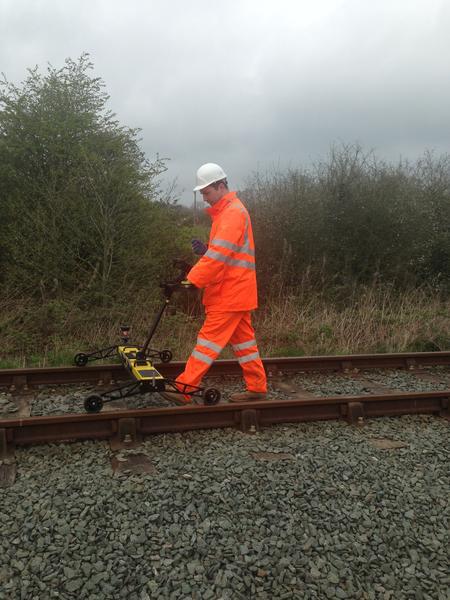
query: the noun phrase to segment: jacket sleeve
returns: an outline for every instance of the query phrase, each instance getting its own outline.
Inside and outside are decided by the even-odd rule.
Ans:
[[[208,250],[200,259],[188,273],[187,279],[197,287],[203,288],[212,283],[218,282],[222,279],[224,270],[231,261],[235,255],[240,250],[245,226],[245,216],[243,212],[238,210],[230,210],[228,214],[224,215],[217,227],[213,238],[209,240]]]

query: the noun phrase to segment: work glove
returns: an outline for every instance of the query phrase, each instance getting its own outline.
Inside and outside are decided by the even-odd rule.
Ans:
[[[193,239],[191,243],[193,252],[197,255],[201,256],[205,254],[208,248],[206,244],[205,244],[201,241],[197,239]]]

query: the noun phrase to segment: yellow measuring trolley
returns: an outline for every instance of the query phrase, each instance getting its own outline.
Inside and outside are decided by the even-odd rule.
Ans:
[[[173,264],[182,271],[174,281],[162,284],[165,300],[154,320],[147,338],[143,346],[139,346],[129,341],[130,327],[126,325],[121,325],[121,344],[107,347],[88,353],[79,353],[74,356],[74,364],[82,368],[89,362],[109,358],[114,356],[119,358],[132,377],[132,381],[121,386],[104,392],[89,395],[84,402],[85,411],[92,413],[100,412],[104,403],[125,398],[139,394],[169,391],[180,395],[180,404],[184,404],[183,395],[190,395],[196,403],[200,398],[206,405],[214,405],[220,401],[220,391],[214,388],[206,389],[181,383],[163,376],[154,366],[153,359],[158,358],[163,364],[172,361],[172,352],[166,349],[160,351],[148,347],[163,314],[170,301],[173,292],[180,289],[186,289],[193,286],[185,282],[187,273],[191,267],[183,261],[177,260]]]
[[[148,382],[150,387],[155,391],[165,391],[165,379],[154,367],[151,361],[148,358],[138,359],[141,349],[135,346],[123,345],[125,346],[118,346],[117,351],[124,365],[129,371],[132,376],[138,381],[144,382]]]

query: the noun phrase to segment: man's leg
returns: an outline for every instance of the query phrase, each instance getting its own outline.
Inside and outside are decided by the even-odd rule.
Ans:
[[[247,391],[257,394],[265,394],[267,391],[267,383],[266,374],[259,353],[255,337],[255,333],[251,323],[251,313],[246,311],[243,315],[230,339],[234,353],[239,362],[242,369]]]
[[[196,345],[186,364],[185,370],[177,377],[176,381],[187,386],[199,386],[203,377],[209,369],[211,365],[218,357],[220,353],[230,340],[236,328],[239,324],[245,312],[207,312],[205,321],[198,335]],[[186,402],[190,402],[189,391],[188,387],[184,397]]]

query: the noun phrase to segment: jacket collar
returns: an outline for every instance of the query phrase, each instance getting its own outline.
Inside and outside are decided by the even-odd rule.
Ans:
[[[212,206],[205,209],[205,212],[209,214],[213,218],[219,214],[230,202],[236,198],[236,192],[229,192],[221,198],[217,203]]]

